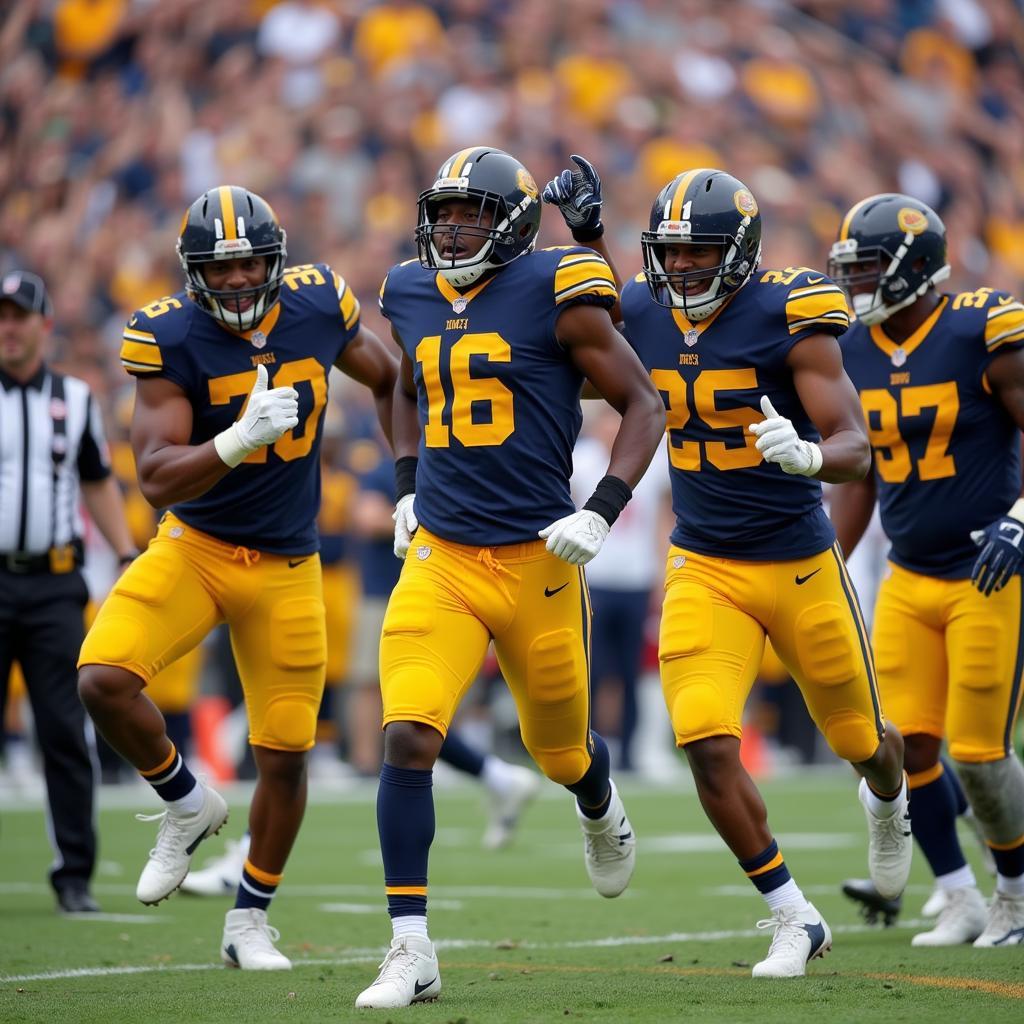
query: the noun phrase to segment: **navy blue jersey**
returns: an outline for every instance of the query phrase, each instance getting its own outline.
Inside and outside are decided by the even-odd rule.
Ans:
[[[816,479],[785,474],[778,465],[764,462],[747,427],[763,419],[759,398],[767,394],[780,415],[790,418],[801,439],[818,440],[820,436],[800,403],[786,359],[793,345],[816,333],[840,335],[850,323],[844,294],[828,277],[806,268],[761,271],[705,321],[691,324],[679,310],[664,308],[653,301],[643,275],[637,275],[623,290],[621,303],[626,335],[661,393],[667,408],[667,442],[676,524],[671,541],[678,546],[714,556],[753,561],[791,560],[827,550],[835,534],[821,504],[821,485]]]
[[[438,274],[411,261],[392,268],[381,289],[381,311],[391,321],[413,366],[422,432],[416,483],[415,511],[420,523],[436,535],[466,545],[491,546],[537,540],[538,531],[575,510],[569,491],[573,447],[581,425],[580,397],[583,377],[555,336],[557,317],[570,304],[589,301],[610,309],[616,298],[614,279],[606,262],[591,250],[575,246],[547,249],[527,254],[461,295]]]
[[[253,330],[234,334],[196,306],[183,291],[137,310],[124,330],[121,359],[128,372],[138,377],[165,377],[182,389],[193,407],[192,446],[207,442],[238,418],[257,377],[257,365],[267,365],[271,387],[293,386],[299,393],[299,425],[272,445],[256,450],[202,496],[176,505],[172,510],[186,523],[227,542],[277,554],[311,554],[318,549],[316,519],[320,502],[319,453],[323,411],[327,400],[329,370],[359,329],[359,303],[344,281],[325,264],[286,269],[280,300]]]
[[[1024,306],[1005,293],[982,287],[974,292],[942,296],[939,306],[912,336],[898,345],[887,337],[883,324],[869,328],[856,322],[842,340],[844,364],[861,397],[873,451],[882,525],[892,544],[892,561],[914,572],[947,579],[969,578],[978,550],[970,538],[970,531],[986,527],[1008,511],[1021,491],[1020,430],[989,390],[984,372],[994,355],[1024,346]]]

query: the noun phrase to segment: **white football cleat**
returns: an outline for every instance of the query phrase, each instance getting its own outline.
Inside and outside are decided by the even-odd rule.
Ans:
[[[576,811],[585,839],[585,865],[594,888],[603,896],[610,898],[620,895],[627,887],[635,867],[636,851],[636,837],[625,811],[614,782],[611,780],[611,796],[609,808],[600,819],[592,819],[585,816],[576,802]]]
[[[221,948],[221,958],[227,966],[247,970],[291,970],[291,961],[276,949],[274,943],[280,939],[279,931],[268,924],[266,911],[250,907],[231,909],[226,915]]]
[[[227,820],[228,812],[226,803],[220,794],[200,781],[196,784],[202,787],[204,799],[203,807],[193,815],[180,815],[169,809],[154,815],[135,815],[139,821],[161,821],[156,842],[137,884],[136,896],[143,904],[154,905],[166,898],[179,887],[187,875],[191,857],[200,842],[219,831]]]
[[[417,936],[405,936],[393,939],[375,981],[356,998],[355,1008],[399,1008],[418,1002],[431,1002],[436,1000],[441,990],[439,967],[434,947],[429,938]]]
[[[866,814],[869,830],[868,864],[870,877],[880,895],[888,899],[895,899],[901,895],[909,878],[913,853],[907,787],[904,778],[900,795],[894,799],[894,812],[890,817],[880,818],[874,815],[868,805],[868,785],[866,779],[861,778],[858,795]]]
[[[235,893],[241,881],[243,869],[250,845],[249,835],[237,840],[228,840],[224,854],[207,862],[206,866],[199,870],[190,870],[180,887],[182,891],[193,895],[208,896],[229,895]]]
[[[929,918],[936,918],[945,908],[947,904],[947,895],[946,890],[936,884],[932,890],[921,911],[922,916]]]
[[[759,929],[771,928],[774,932],[767,957],[752,968],[752,977],[781,978],[805,976],[807,963],[831,950],[832,937],[830,928],[813,905],[809,903],[802,910],[792,903],[776,909],[770,918],[756,922]]]
[[[989,912],[979,889],[973,885],[945,891],[945,903],[937,918],[935,925],[931,930],[913,936],[911,945],[916,947],[935,946],[950,946],[973,942],[984,930]]]
[[[540,790],[542,783],[541,777],[535,772],[519,765],[509,765],[506,771],[505,788],[501,795],[494,794],[489,806],[490,822],[482,839],[482,844],[485,849],[496,850],[505,846],[510,842],[521,815],[526,807],[536,796]]]
[[[997,890],[989,906],[987,922],[983,931],[973,943],[975,948],[1003,947],[1014,945],[1024,945],[1024,897],[1012,897]]]

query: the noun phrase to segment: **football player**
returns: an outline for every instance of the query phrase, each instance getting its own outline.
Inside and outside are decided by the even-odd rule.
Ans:
[[[374,334],[360,324],[359,302],[341,277],[324,264],[287,268],[286,235],[267,201],[239,186],[221,186],[201,195],[186,211],[177,245],[187,287],[137,310],[126,326],[120,358],[137,385],[131,434],[141,489],[152,506],[168,509],[146,552],[120,577],[85,640],[80,657],[79,694],[102,735],[137,769],[165,803],[156,840],[136,888],[140,902],[158,904],[182,883],[197,845],[224,825],[228,808],[220,795],[193,776],[166,734],[163,717],[146,694],[146,685],[160,670],[194,648],[217,623],[227,621],[245,696],[258,777],[250,814],[251,843],[234,909],[227,914],[221,951],[226,964],[247,969],[288,969],[291,963],[273,946],[278,933],[267,924],[267,912],[300,825],[306,800],[306,753],[313,745],[325,674],[325,625],[316,519],[320,498],[319,451],[329,368],[336,366],[372,390],[382,423],[389,429],[397,362]]]
[[[831,250],[830,273],[849,292],[857,320],[843,339],[844,364],[859,393],[875,458],[871,475],[836,489],[832,513],[842,550],[851,552],[863,533],[877,498],[883,526],[893,546],[876,605],[873,630],[880,688],[887,712],[905,735],[914,835],[947,899],[934,927],[913,937],[913,945],[999,946],[1024,943],[1024,769],[1012,750],[1011,739],[1021,698],[1022,640],[1021,570],[1024,559],[1024,501],[1021,497],[1020,431],[1024,424],[1024,306],[1008,294],[988,287],[957,294],[937,290],[949,275],[944,224],[926,204],[901,194],[880,194],[860,201],[846,215]],[[957,795],[939,757],[943,738],[997,863],[997,889],[987,911],[956,835]]]
[[[857,480],[868,470],[870,454],[855,391],[844,372],[837,338],[849,324],[844,294],[825,275],[804,267],[760,271],[761,219],[755,198],[742,182],[718,169],[695,169],[679,174],[659,192],[641,242],[645,270],[625,285],[621,298],[624,330],[662,395],[667,410],[668,452],[677,525],[672,533],[659,644],[662,685],[676,738],[689,759],[703,808],[772,912],[759,926],[774,931],[767,957],[752,968],[755,978],[804,975],[807,962],[831,948],[830,928],[793,880],[768,826],[765,805],[739,758],[742,709],[762,660],[766,636],[800,687],[809,710],[832,749],[861,773],[860,797],[869,823],[869,870],[880,891],[893,898],[905,888],[911,857],[901,737],[881,716],[868,637],[850,579],[821,502],[821,481]],[[578,160],[579,169],[549,183],[550,199],[571,214],[593,171]]]
[[[596,554],[653,455],[664,427],[664,410],[640,363],[615,329],[608,312],[617,299],[613,272],[597,253],[579,246],[535,250],[542,208],[535,180],[517,159],[491,147],[470,147],[446,160],[430,187],[419,196],[416,236],[420,258],[391,268],[380,290],[381,308],[402,351],[394,419],[396,462],[395,554],[406,559],[383,622],[380,657],[386,747],[376,807],[393,941],[376,980],[355,1000],[358,1007],[394,1007],[436,998],[441,984],[426,919],[428,854],[434,830],[431,772],[457,704],[478,673],[490,640],[516,702],[524,745],[546,776],[573,792],[585,840],[585,863],[594,887],[607,898],[621,894],[631,878],[636,840],[610,775],[607,746],[589,727],[589,604],[582,566]],[[581,510],[575,510],[569,490],[572,449],[581,425],[580,394],[586,379],[624,416],[606,475]]]

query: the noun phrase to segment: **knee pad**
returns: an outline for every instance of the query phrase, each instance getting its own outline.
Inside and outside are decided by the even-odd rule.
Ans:
[[[554,750],[550,749],[544,750],[534,748],[529,750],[531,756],[548,779],[565,787],[580,781],[590,765],[590,754],[581,746]]]
[[[659,660],[663,662],[700,653],[710,648],[712,636],[712,608],[710,595],[706,589],[696,584],[686,581],[671,586],[666,596],[662,617],[659,641]]]
[[[740,735],[739,723],[727,721],[731,716],[721,691],[708,676],[695,676],[684,681],[676,688],[669,707],[671,722],[680,744],[711,735]]]
[[[846,711],[830,715],[820,727],[830,747],[838,757],[855,764],[868,760],[878,749],[880,740],[874,723],[856,712]]]
[[[420,721],[435,725],[441,732],[446,732],[452,714],[451,697],[438,674],[435,666],[425,661],[406,659],[398,666],[386,666],[381,672],[381,688],[384,722],[399,720]]]
[[[326,664],[326,641],[323,604],[318,598],[310,596],[289,599],[278,604],[272,612],[269,645],[271,661],[277,668],[286,670],[295,669],[307,670],[319,668]]]
[[[527,653],[527,693],[531,702],[547,705],[563,703],[571,700],[587,688],[587,666],[583,640],[577,630],[566,628],[543,634],[534,640]]]
[[[955,762],[957,772],[976,818],[981,822],[986,839],[993,844],[1009,844],[1018,840],[1024,832],[1024,767],[1014,754],[998,760],[978,763]]]
[[[829,687],[851,683],[863,669],[863,660],[859,645],[850,621],[851,611],[831,602],[824,602],[807,608],[797,617],[794,629],[798,659],[805,679],[808,683]]]
[[[272,700],[266,708],[260,733],[252,737],[252,743],[276,749],[291,751],[302,751],[310,749],[315,742],[318,702],[309,697],[289,695]]]

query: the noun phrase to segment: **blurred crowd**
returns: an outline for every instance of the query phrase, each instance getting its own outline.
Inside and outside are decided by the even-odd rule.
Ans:
[[[380,329],[373,302],[383,274],[394,261],[411,257],[416,197],[452,150],[485,141],[514,152],[543,184],[577,151],[593,159],[603,175],[612,248],[624,273],[640,269],[639,234],[658,188],[686,166],[722,166],[746,181],[760,201],[766,222],[765,265],[821,264],[842,212],[865,193],[905,190],[937,207],[950,229],[955,282],[968,289],[981,283],[1020,291],[1024,259],[1024,15],[1017,0],[572,0],[439,0],[217,0],[13,0],[0,27],[0,273],[17,264],[41,272],[54,292],[60,363],[108,394],[125,383],[117,359],[120,329],[132,309],[182,286],[173,246],[183,210],[196,195],[217,184],[236,183],[266,195],[287,227],[291,263],[327,260],[353,284],[371,326]],[[541,244],[569,241],[559,217],[546,215]]]

